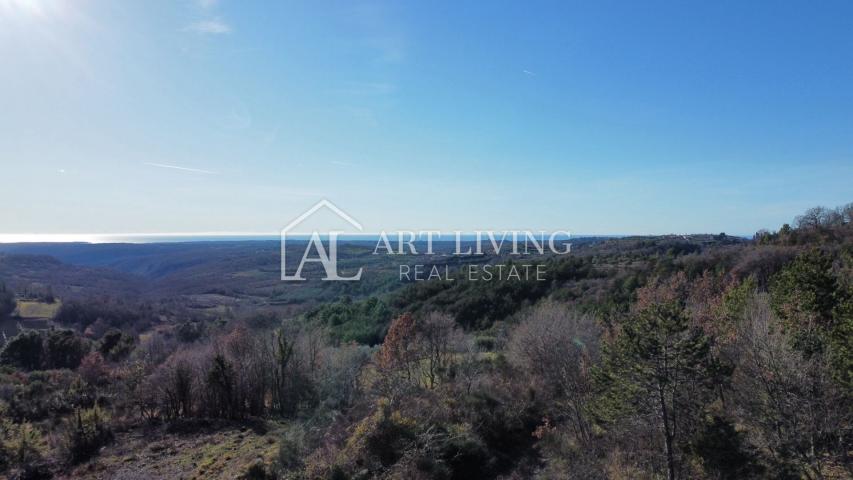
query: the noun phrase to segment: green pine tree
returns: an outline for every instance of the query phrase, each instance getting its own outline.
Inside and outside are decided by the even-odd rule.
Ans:
[[[662,435],[667,473],[669,480],[677,479],[681,466],[681,457],[702,415],[703,407],[713,395],[714,381],[720,370],[711,356],[709,339],[697,328],[692,327],[684,308],[676,302],[652,305],[633,315],[622,326],[622,330],[613,342],[606,346],[604,363],[596,372],[596,380],[600,389],[600,395],[593,409],[601,421],[612,421],[630,415],[636,415],[649,420],[651,427]]]

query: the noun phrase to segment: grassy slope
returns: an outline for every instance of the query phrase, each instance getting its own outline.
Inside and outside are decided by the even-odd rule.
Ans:
[[[188,479],[233,479],[244,473],[249,466],[258,461],[269,464],[277,453],[276,441],[280,435],[275,429],[264,433],[236,425],[229,425],[219,428],[212,427],[187,433],[168,433],[161,427],[150,429],[141,428],[117,434],[115,442],[104,449],[98,457],[67,472],[58,478],[91,479],[147,479],[151,478]]]

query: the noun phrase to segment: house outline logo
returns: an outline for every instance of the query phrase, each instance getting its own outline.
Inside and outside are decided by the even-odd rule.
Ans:
[[[304,252],[294,275],[287,275],[286,268],[286,242],[288,233],[293,234],[292,230],[321,209],[326,208],[360,232],[364,230],[360,223],[330,201],[326,199],[322,199],[279,231],[280,233],[281,259],[281,281],[303,281],[307,280],[302,274],[302,269],[307,262],[321,263],[327,276],[321,280],[328,281],[355,281],[360,280],[363,268],[359,268],[358,272],[354,275],[349,277],[343,277],[338,274],[337,267],[337,243],[338,237],[343,231],[333,230],[328,232],[328,252],[323,244],[320,232],[313,230]],[[314,258],[309,257],[312,245],[317,252],[318,257]]]

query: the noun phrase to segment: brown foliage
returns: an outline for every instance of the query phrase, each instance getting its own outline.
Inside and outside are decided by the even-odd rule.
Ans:
[[[380,369],[386,370],[405,369],[411,378],[411,368],[417,357],[415,349],[415,341],[417,333],[415,329],[415,318],[409,313],[404,313],[393,321],[390,326],[388,332],[377,357],[377,363]]]

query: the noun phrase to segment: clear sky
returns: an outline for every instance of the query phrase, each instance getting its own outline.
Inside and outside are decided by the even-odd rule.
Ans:
[[[321,198],[328,198],[363,223],[367,231],[435,228],[449,230],[528,228],[603,234],[721,232],[747,235],[762,227],[775,229],[808,207],[853,202],[853,1],[769,1],[407,2],[372,3],[338,2],[0,0],[0,233],[274,232]]]

